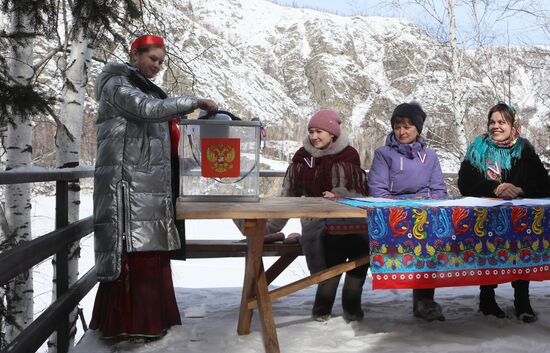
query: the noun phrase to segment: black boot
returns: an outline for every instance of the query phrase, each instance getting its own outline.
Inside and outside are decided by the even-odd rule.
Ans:
[[[537,321],[537,317],[532,308],[530,304],[529,293],[529,282],[522,280],[512,281],[512,285],[514,288],[514,304],[516,317],[526,323],[531,323]]]
[[[318,321],[326,321],[330,318],[333,305],[335,300],[336,294],[341,276],[337,276],[319,283],[317,288],[314,305],[312,311],[312,316],[313,320]]]
[[[431,288],[432,289],[413,289],[413,315],[429,322],[436,320],[441,321],[445,321],[445,318],[443,314],[441,305],[434,301],[434,297],[435,289]]]
[[[480,286],[480,296],[479,311],[486,315],[492,315],[498,318],[504,318],[506,315],[504,311],[499,307],[495,299],[495,294],[493,286]]]
[[[364,318],[364,313],[361,307],[361,299],[363,287],[365,279],[352,276],[353,275],[346,274],[344,284],[342,291],[342,302],[343,312],[344,318],[346,322],[355,321],[360,321]]]

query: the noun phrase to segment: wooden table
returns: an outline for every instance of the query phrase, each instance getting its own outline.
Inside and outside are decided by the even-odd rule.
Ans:
[[[269,282],[286,268],[292,260],[281,258],[266,272],[272,271],[271,276],[266,276],[264,269],[262,257],[263,244],[267,220],[271,218],[361,218],[366,217],[366,210],[341,204],[322,198],[314,198],[276,197],[274,198],[263,198],[258,202],[177,202],[176,209],[176,219],[245,219],[244,234],[247,240],[247,251],[241,303],[237,331],[239,335],[246,335],[250,333],[250,326],[254,307],[258,308],[262,329],[262,333],[265,351],[269,353],[276,353],[280,352],[272,310],[271,301],[325,280],[369,262],[368,255],[356,260],[350,261],[330,268],[270,292],[268,288],[268,277],[271,277]]]

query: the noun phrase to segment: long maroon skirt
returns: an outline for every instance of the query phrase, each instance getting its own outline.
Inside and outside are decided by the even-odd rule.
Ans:
[[[121,273],[118,279],[113,282],[100,282],[95,301],[90,325],[90,329],[100,329],[104,338],[112,338],[117,337],[123,339],[130,337],[159,337],[165,334],[167,329],[173,325],[182,325],[175,297],[171,273],[169,252],[137,252],[123,255]]]

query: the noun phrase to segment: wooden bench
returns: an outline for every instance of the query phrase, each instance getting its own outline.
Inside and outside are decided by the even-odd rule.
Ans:
[[[202,240],[186,239],[186,258],[190,259],[205,258],[236,257],[246,257],[247,244],[245,239],[240,241],[236,240]],[[328,279],[334,276],[368,263],[368,254],[358,259],[349,261],[317,273],[285,286],[281,287],[270,292],[270,296],[272,300],[276,299]],[[267,284],[271,283],[299,256],[303,255],[301,247],[299,243],[291,244],[284,244],[281,242],[276,242],[263,245],[263,256],[278,256],[279,258],[265,271],[266,275]],[[257,305],[257,301],[253,299],[248,301],[248,309],[254,309]],[[179,260],[185,259],[176,253],[171,256],[172,259]]]
[[[186,239],[185,256],[177,252],[171,254],[172,259],[177,260],[203,258],[238,257],[246,257],[247,247],[246,239],[241,241],[233,240],[202,240]],[[279,258],[266,271],[266,278],[268,284],[278,277],[298,256],[303,255],[301,247],[299,243],[291,244],[285,244],[281,242],[276,242],[263,245],[263,256],[278,256]]]
[[[186,258],[190,259],[203,258],[238,257],[246,257],[247,245],[246,240],[202,240],[186,239]],[[268,285],[275,279],[299,256],[303,255],[300,243],[290,244],[284,244],[281,242],[276,242],[263,245],[263,256],[278,256],[277,261],[270,266],[266,271],[266,276]],[[358,259],[349,261],[322,271],[291,284],[282,287],[274,291],[270,295],[272,299],[276,299],[280,297],[320,282],[342,273],[353,269],[361,265],[368,264],[368,255]],[[248,305],[251,310],[257,306],[256,300],[251,300]],[[175,253],[170,258],[181,261],[184,257]]]
[[[242,257],[246,256],[247,247],[246,238],[240,241],[234,240],[202,240],[186,239],[186,258],[208,258],[231,257]],[[263,251],[263,256],[277,256],[294,255],[298,256],[302,255],[302,250],[299,243],[291,244],[285,244],[281,242],[276,242],[274,243],[264,244]]]
[[[186,239],[184,235],[180,239],[182,243],[185,243],[185,247],[182,252],[178,250],[171,252],[171,259],[180,260],[202,258],[242,257],[246,257],[247,247],[247,241],[245,237],[240,240],[214,239],[205,240],[195,239]],[[294,259],[298,256],[303,255],[301,247],[299,243],[289,244],[284,244],[281,240],[273,243],[264,244],[263,249],[263,256],[291,256],[295,255]],[[176,224],[179,234],[185,234],[185,220],[176,220]]]

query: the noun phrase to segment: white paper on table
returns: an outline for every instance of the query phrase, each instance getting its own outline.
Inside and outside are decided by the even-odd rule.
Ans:
[[[522,198],[518,199],[508,200],[509,203],[510,201],[513,205],[518,206],[550,206],[550,198],[537,198],[539,199],[533,198]]]
[[[537,199],[531,198],[522,198],[506,200],[505,199],[489,198],[467,197],[445,200],[425,199],[427,200],[417,199],[410,199],[411,202],[425,206],[438,207],[482,207],[507,206],[505,205],[514,206],[550,206],[550,198],[541,198]],[[388,203],[405,202],[408,200],[400,199],[394,199],[374,197],[365,197],[361,198],[352,198],[355,200],[374,203]]]
[[[435,201],[431,200],[425,203],[421,200],[415,200],[415,202],[428,206],[439,207],[443,206],[454,207],[456,206],[461,207],[483,207],[506,206],[550,206],[550,199],[511,199],[509,200],[501,199],[470,197],[465,197],[463,198],[448,200],[441,200]]]

